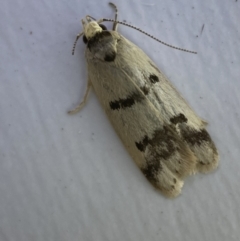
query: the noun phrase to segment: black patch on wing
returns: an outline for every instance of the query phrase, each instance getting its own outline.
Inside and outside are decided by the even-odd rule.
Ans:
[[[112,51],[108,53],[107,52],[104,58],[105,61],[110,62],[114,61],[116,57],[116,52],[114,51]]]
[[[215,145],[207,131],[204,129],[197,131],[193,129],[187,128],[183,128],[185,129],[181,129],[181,134],[183,139],[189,144],[193,146],[196,145],[201,145],[205,142],[207,142],[208,143],[210,148],[212,148],[213,152],[217,155],[218,154],[217,149]],[[199,163],[203,165],[205,165],[204,163],[200,161]]]
[[[120,99],[113,101],[112,100],[109,104],[111,109],[114,110],[129,108],[135,104],[135,103],[140,102],[144,100],[144,96],[142,96],[142,95],[138,93],[134,93],[132,94],[127,97],[123,99],[120,98]]]
[[[149,79],[151,82],[151,83],[155,84],[153,83],[159,82],[159,78],[154,74],[151,74],[149,77]]]
[[[175,125],[179,123],[187,123],[188,119],[181,113],[180,114],[175,116],[171,118],[170,119],[171,123],[175,124]]]
[[[154,161],[152,162],[148,162],[146,166],[147,167],[145,167],[141,169],[142,172],[149,181],[154,184],[155,183],[157,182],[157,175],[161,172],[162,168],[160,161]]]
[[[182,129],[181,132],[183,139],[187,141],[186,142],[192,145],[199,145],[203,142],[205,141],[206,142],[212,143],[211,137],[205,129],[203,129],[199,131],[197,131],[193,129],[188,128],[186,129]]]
[[[146,147],[149,143],[149,139],[146,135],[142,140],[143,141],[137,142],[135,142],[136,147],[142,152],[144,152],[146,148]]]
[[[167,163],[173,155],[176,155],[176,152],[180,152],[181,144],[178,139],[176,139],[175,135],[167,126],[163,126],[163,129],[155,130],[151,138],[146,135],[143,138],[140,142],[134,142],[139,151],[144,152],[144,156],[146,161],[146,165],[140,169],[146,177],[153,185],[158,186],[159,184],[159,175],[162,170],[162,161],[167,165]],[[172,188],[175,188],[175,184],[177,183],[177,178],[172,179],[173,183]],[[181,158],[178,158],[179,165],[181,165]],[[175,170],[176,173],[179,174],[179,170]]]
[[[144,95],[148,95],[149,91],[149,88],[147,86],[144,86],[140,87],[140,88],[144,94]]]
[[[155,131],[152,138],[147,137],[149,136],[144,136],[144,138],[139,142],[135,142],[136,147],[142,152],[145,152],[146,148],[149,147],[150,157],[151,155],[151,160],[152,162],[152,158],[156,160],[154,161],[158,161],[163,158],[163,159],[167,160],[171,155],[173,155],[177,148],[174,144],[175,140],[174,140],[166,127],[163,127],[163,129]],[[165,148],[161,148],[162,145]]]

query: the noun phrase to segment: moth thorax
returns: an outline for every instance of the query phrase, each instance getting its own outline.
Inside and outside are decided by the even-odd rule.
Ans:
[[[98,33],[102,32],[102,29],[96,21],[92,21],[90,22],[84,26],[84,33],[87,39],[91,39],[93,37]]]

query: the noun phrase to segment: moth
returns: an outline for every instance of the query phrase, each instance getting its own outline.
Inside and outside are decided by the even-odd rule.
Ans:
[[[83,100],[75,109],[68,113],[72,114],[78,112],[86,102],[89,91],[92,86],[112,125],[135,162],[150,183],[168,197],[175,197],[179,195],[186,176],[199,172],[206,173],[218,167],[218,153],[215,145],[205,128],[207,124],[194,112],[154,63],[141,49],[117,32],[117,23],[132,27],[163,43],[159,40],[133,26],[117,20],[118,12],[114,3],[109,4],[115,8],[115,20],[105,19],[96,20],[89,16],[82,20],[83,30],[77,37],[73,49],[73,53],[78,39],[83,35],[83,40],[86,45],[85,55],[88,69],[88,84]],[[105,26],[100,23],[104,21],[113,21],[113,30],[107,30]],[[164,44],[174,48],[178,48],[164,43]],[[179,49],[185,51],[192,52],[184,49]]]

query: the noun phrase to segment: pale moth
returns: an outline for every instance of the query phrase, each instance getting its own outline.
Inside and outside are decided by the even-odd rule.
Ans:
[[[98,98],[115,130],[135,162],[150,183],[168,197],[175,197],[180,194],[184,177],[192,174],[198,171],[205,173],[216,168],[218,164],[218,153],[214,143],[205,128],[207,123],[200,118],[196,114],[152,61],[141,49],[117,32],[117,23],[129,26],[138,30],[146,34],[145,32],[123,22],[117,21],[117,9],[115,5],[111,3],[109,4],[115,8],[115,20],[107,19],[96,20],[90,16],[86,16],[86,21],[82,20],[83,30],[78,36],[74,44],[73,53],[78,39],[83,35],[83,39],[86,44],[85,56],[87,61],[88,75],[88,81],[87,88],[82,102],[73,110],[68,113],[72,114],[78,112],[85,104],[90,88],[93,87]],[[113,21],[113,30],[109,32],[104,25],[99,24],[104,21]],[[149,36],[160,42],[161,41],[147,34]],[[191,52],[191,51],[180,49],[184,51]]]

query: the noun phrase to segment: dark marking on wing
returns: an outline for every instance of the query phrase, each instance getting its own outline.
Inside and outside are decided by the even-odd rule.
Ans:
[[[157,177],[160,172],[161,172],[162,168],[161,163],[159,161],[156,161],[152,162],[148,162],[146,166],[147,167],[145,167],[141,169],[142,172],[149,181],[154,184],[157,182]]]
[[[149,91],[149,88],[147,86],[144,86],[140,87],[140,88],[144,94],[144,95],[148,95]]]
[[[207,131],[204,129],[197,131],[193,129],[187,128],[183,128],[185,129],[181,129],[181,133],[184,140],[188,143],[192,145],[201,145],[203,141],[204,142],[213,143],[211,138]]]
[[[104,58],[105,61],[110,62],[114,61],[116,57],[116,52],[112,51],[107,53],[106,54]]]
[[[159,78],[154,74],[151,74],[149,77],[149,79],[151,82],[151,83],[155,84],[153,83],[159,82]]]
[[[120,99],[113,101],[112,100],[109,104],[111,109],[113,110],[117,110],[121,108],[123,109],[128,108],[134,105],[135,103],[143,101],[145,99],[143,95],[138,93],[134,93],[132,94],[127,97],[123,99],[120,98]]]
[[[175,116],[171,118],[170,119],[171,123],[175,124],[175,125],[179,123],[187,123],[188,119],[181,113],[180,114]]]
[[[146,147],[149,143],[149,138],[147,136],[143,136],[145,137],[141,140],[143,141],[137,142],[135,142],[136,147],[142,152],[144,152],[146,148]]]
[[[147,137],[149,136],[144,136],[144,138],[139,142],[135,142],[136,147],[142,152],[146,152],[145,151],[148,146],[148,152],[150,152],[149,156],[150,156],[152,162],[152,159],[155,159],[155,161],[160,161],[160,159],[164,159],[166,160],[177,151],[177,147],[174,144],[175,140],[174,140],[166,127],[163,127],[163,129],[155,131],[152,138]]]

